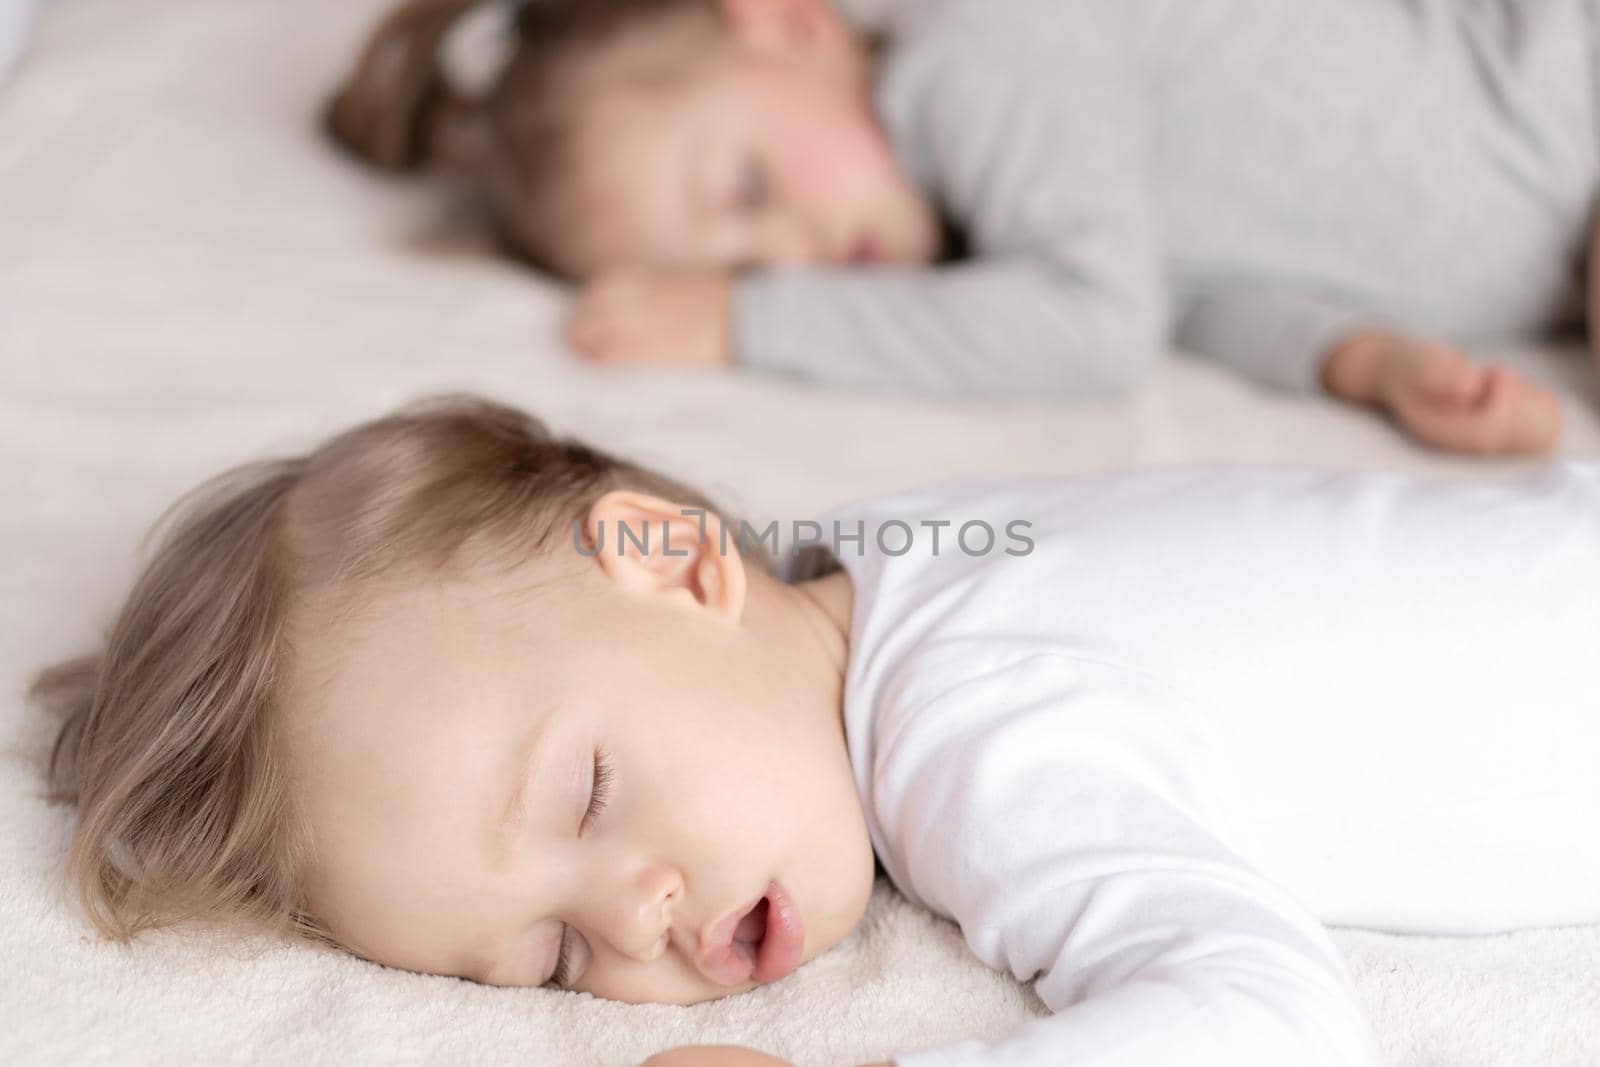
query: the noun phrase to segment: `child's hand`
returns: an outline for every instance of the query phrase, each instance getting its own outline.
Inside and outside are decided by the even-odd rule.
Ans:
[[[609,273],[588,283],[579,293],[569,313],[564,337],[583,359],[610,364],[700,367],[724,367],[732,364],[730,328],[732,285],[726,272],[682,272],[670,273],[628,271]]]
[[[1558,396],[1551,390],[1500,364],[1480,364],[1450,345],[1418,340],[1380,330],[1360,332],[1331,351],[1323,366],[1323,382],[1328,391],[1349,402],[1372,405],[1386,411],[1416,439],[1439,448],[1475,454],[1537,454],[1550,451],[1561,438],[1562,412]]]
[[[743,1046],[729,1045],[695,1045],[672,1048],[652,1056],[643,1062],[639,1067],[793,1067],[789,1062]]]

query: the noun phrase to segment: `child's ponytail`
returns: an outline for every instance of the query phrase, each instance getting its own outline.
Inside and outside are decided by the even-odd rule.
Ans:
[[[348,150],[375,167],[392,172],[436,166],[446,169],[462,168],[482,145],[482,107],[451,86],[440,60],[444,40],[468,12],[479,6],[482,0],[410,0],[388,15],[370,37],[351,75],[336,93],[326,113],[328,131]]]
[[[464,93],[452,82],[443,58],[451,33],[484,4],[486,0],[404,0],[376,28],[325,113],[330,134],[355,156],[384,171],[438,170],[466,178],[482,194],[500,246],[518,258],[561,277],[579,278],[583,267],[572,240],[574,145],[586,103],[597,93],[602,79],[588,77],[591,62],[628,40],[645,46],[627,49],[627,62],[607,67],[607,78],[659,84],[665,75],[686,73],[722,25],[716,0],[524,0],[505,20],[510,54],[480,97]],[[693,19],[692,32],[676,34],[677,47],[666,47],[665,28],[674,21]]]

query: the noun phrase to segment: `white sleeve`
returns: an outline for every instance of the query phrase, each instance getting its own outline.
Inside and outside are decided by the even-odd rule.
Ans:
[[[1044,1067],[1211,1067],[1360,1067],[1382,1063],[1378,1047],[1341,955],[1322,925],[1284,890],[1243,863],[1207,824],[1208,745],[1167,690],[1146,678],[1095,660],[1044,654],[981,671],[932,699],[887,714],[876,733],[887,741],[874,751],[872,803],[886,847],[885,865],[906,894],[957,922],[969,947],[988,965],[1030,982],[1053,1015],[1031,1022],[1001,1042],[968,1041],[893,1056],[898,1067]],[[974,661],[947,646],[939,651],[943,663]]]

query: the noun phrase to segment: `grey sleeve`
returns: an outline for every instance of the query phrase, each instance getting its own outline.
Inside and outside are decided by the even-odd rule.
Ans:
[[[0,2],[0,79],[4,79],[21,57],[27,36],[34,0],[10,0],[10,2]]]
[[[1358,329],[1394,325],[1326,296],[1269,285],[1212,290],[1185,301],[1176,321],[1175,336],[1176,346],[1228,366],[1258,382],[1274,388],[1305,394],[1322,392],[1321,368],[1329,348]]]
[[[909,268],[800,267],[768,270],[742,277],[736,287],[734,341],[739,362],[773,371],[853,386],[888,386],[949,393],[1004,395],[1049,393],[1086,396],[1127,393],[1149,376],[1164,354],[1167,328],[1155,210],[1151,201],[1143,89],[1120,5],[1096,0],[1022,0],[1000,17],[988,3],[945,3],[913,39],[888,58],[878,89],[880,114],[902,164],[966,231],[975,258],[947,265]]]

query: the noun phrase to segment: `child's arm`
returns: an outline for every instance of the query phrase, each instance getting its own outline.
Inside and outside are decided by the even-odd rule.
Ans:
[[[1167,329],[1157,216],[1153,195],[1144,77],[1124,6],[1093,0],[1052,0],[1044,3],[927,5],[901,27],[875,94],[901,166],[964,228],[974,258],[938,267],[772,269],[737,281],[732,338],[738,361],[770,370],[854,385],[998,395],[1121,395],[1146,383],[1164,356]]]
[[[943,266],[813,266],[772,268],[737,277],[721,311],[730,332],[720,359],[838,384],[989,395],[1123,394],[1145,382],[1163,357],[1167,327],[1148,159],[1142,77],[1124,25],[1125,6],[1100,0],[1052,0],[1048,3],[927,5],[887,61],[876,96],[898,159],[912,177],[959,221],[975,251],[975,259]],[[706,317],[717,304],[713,279],[659,277],[631,286],[632,311],[594,291],[580,296],[571,331],[613,338],[579,350],[604,362],[717,362]]]
[[[1328,352],[1341,340],[1357,331],[1378,326],[1378,315],[1292,283],[1261,283],[1190,294],[1180,300],[1174,328],[1175,346],[1227,366],[1264,385],[1291,392],[1313,395],[1323,389],[1322,371]]]
[[[1029,982],[1052,1012],[997,1042],[970,1040],[918,1052],[896,1051],[896,1067],[1026,1067],[1068,1063],[1076,1067],[1370,1067],[1382,1058],[1343,959],[1324,928],[1295,898],[1231,852],[1213,809],[1213,791],[1227,785],[1226,764],[1165,689],[1112,665],[1048,654],[995,665],[994,641],[936,651],[942,663],[991,664],[921,706],[906,705],[876,727],[871,802],[887,842],[885,866],[907,895],[958,921],[967,943],[985,963]]]
[[[1447,344],[1416,339],[1376,321],[1379,317],[1339,301],[1281,285],[1260,285],[1232,293],[1210,293],[1186,301],[1174,332],[1179,347],[1231,366],[1262,383],[1295,392],[1326,392],[1346,402],[1382,410],[1418,441],[1443,449],[1478,454],[1543,453],[1554,447],[1561,436],[1562,416],[1559,398],[1549,389],[1503,366],[1481,364]]]
[[[1561,437],[1563,417],[1559,398],[1550,389],[1502,365],[1478,363],[1447,344],[1417,340],[1388,330],[1359,330],[1329,349],[1320,377],[1327,391],[1347,402],[1374,407],[1388,414],[1416,439],[1439,448],[1477,454],[1539,454],[1553,449]]]

